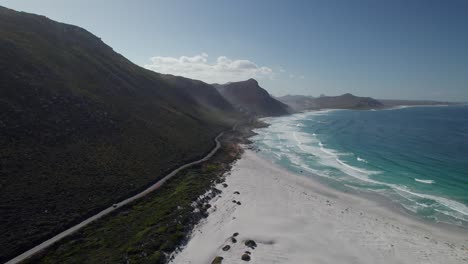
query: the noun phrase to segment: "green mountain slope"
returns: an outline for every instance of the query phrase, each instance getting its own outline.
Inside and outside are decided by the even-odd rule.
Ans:
[[[210,85],[179,77],[168,77],[141,68],[115,52],[97,37],[79,27],[56,22],[41,16],[19,12],[0,7],[0,211],[0,262],[5,260],[107,206],[144,188],[178,165],[202,156],[214,146],[213,138],[217,133],[230,127],[238,116],[230,104]],[[186,83],[195,83],[189,87]]]

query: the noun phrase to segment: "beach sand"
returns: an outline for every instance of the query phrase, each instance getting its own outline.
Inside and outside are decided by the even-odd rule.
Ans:
[[[441,225],[426,223],[384,206],[380,202],[354,194],[336,191],[310,178],[290,173],[262,158],[247,148],[241,159],[237,161],[232,170],[226,177],[227,187],[218,186],[223,192],[211,201],[210,215],[196,227],[186,247],[176,255],[172,263],[210,264],[217,255],[223,257],[222,263],[244,263],[241,258],[245,251],[249,251],[251,259],[248,263],[389,263],[468,263],[468,233],[465,229],[445,228]],[[254,249],[247,247],[244,242],[249,239],[254,240],[258,246]],[[234,233],[238,233],[235,244],[231,239]],[[228,251],[222,250],[227,245],[231,246]],[[240,205],[232,201],[239,201]]]

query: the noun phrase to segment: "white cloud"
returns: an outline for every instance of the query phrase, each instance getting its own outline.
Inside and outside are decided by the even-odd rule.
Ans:
[[[305,77],[306,76],[302,75],[289,74],[289,78],[294,79],[305,79]]]
[[[210,63],[208,60],[208,54],[204,53],[191,57],[183,56],[178,58],[172,57],[166,57],[158,56],[150,58],[150,64],[143,65],[146,68],[160,73],[178,75],[211,83],[225,83],[231,81],[240,81],[252,78],[274,78],[274,73],[271,68],[264,66],[259,66],[253,62],[248,60],[232,60],[225,56],[219,56],[215,62]]]

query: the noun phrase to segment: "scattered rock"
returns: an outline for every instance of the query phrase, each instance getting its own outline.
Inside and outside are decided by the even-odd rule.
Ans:
[[[223,259],[223,258],[224,257],[218,256],[214,258],[211,264],[221,264]]]
[[[257,245],[255,241],[253,240],[246,240],[245,243],[246,246],[252,249],[256,249],[254,248],[258,246]]]
[[[245,254],[249,254],[250,256],[251,252],[249,251],[245,251]]]
[[[236,200],[232,200],[233,203],[237,203],[237,201]]]
[[[250,261],[251,258],[249,254],[243,254],[241,258],[241,260],[246,261]]]
[[[227,251],[232,247],[230,245],[226,245],[222,248],[223,251]]]
[[[237,243],[237,238],[236,240],[233,236],[231,239],[232,244],[233,243]]]
[[[237,201],[237,204],[240,205],[241,205],[241,202]]]
[[[237,237],[239,234],[240,233],[236,232],[233,234],[233,237]]]
[[[225,188],[229,187],[228,186],[228,184],[224,183],[221,185]]]
[[[236,191],[235,191],[234,194],[238,194],[239,196],[240,192]]]

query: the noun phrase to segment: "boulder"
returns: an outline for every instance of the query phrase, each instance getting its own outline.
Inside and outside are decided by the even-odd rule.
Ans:
[[[225,245],[222,249],[223,251],[227,251],[231,248],[230,245]]]
[[[256,242],[253,240],[246,240],[245,243],[246,246],[252,249],[255,249],[257,246]]]
[[[249,254],[243,254],[241,258],[241,260],[246,261],[250,261],[251,258]]]

